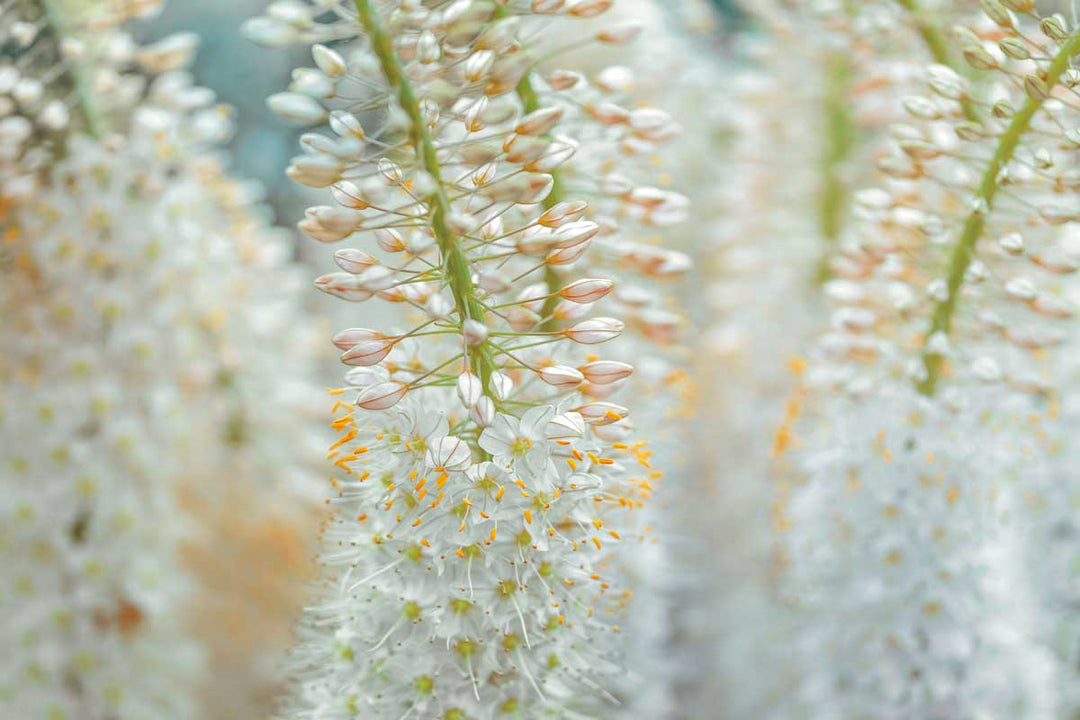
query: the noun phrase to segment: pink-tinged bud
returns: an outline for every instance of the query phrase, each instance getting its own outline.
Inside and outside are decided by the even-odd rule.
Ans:
[[[558,291],[558,296],[571,302],[582,304],[596,302],[609,294],[615,285],[611,279],[592,279],[588,278],[576,281]]]
[[[617,173],[610,173],[605,175],[600,179],[599,186],[600,191],[605,194],[616,197],[623,197],[629,195],[634,189],[633,183],[629,178]]]
[[[559,248],[549,253],[545,261],[546,265],[557,266],[568,265],[573,263],[579,259],[586,251],[591,243],[583,242],[574,246],[565,248]]]
[[[629,377],[633,372],[633,366],[626,363],[615,361],[600,360],[591,362],[577,368],[589,382],[596,385],[607,385]]]
[[[508,309],[505,313],[508,322],[511,328],[516,332],[526,332],[534,328],[541,320],[541,316],[536,312],[525,307],[514,307]]]
[[[584,380],[583,374],[574,368],[556,365],[541,369],[538,374],[541,380],[547,384],[562,390],[572,390],[577,388]]]
[[[556,416],[550,421],[546,430],[547,437],[550,439],[573,439],[582,437],[586,429],[586,425],[582,416],[577,412],[571,411]]]
[[[563,115],[562,108],[542,108],[526,115],[515,125],[514,132],[520,135],[537,136],[547,133],[556,125]]]
[[[352,248],[345,248],[335,252],[334,256],[334,260],[337,265],[347,272],[353,274],[360,274],[379,262],[375,257],[361,250]]]
[[[563,335],[574,342],[581,344],[599,344],[616,338],[624,328],[624,323],[617,319],[606,317],[601,317],[583,321],[563,331]]]
[[[470,418],[480,427],[486,427],[490,425],[494,419],[496,412],[494,401],[486,395],[481,397],[474,407],[470,409],[469,414]]]
[[[591,402],[574,409],[582,416],[586,423],[596,426],[608,425],[622,420],[629,415],[629,409],[613,403],[603,402]]]
[[[576,303],[563,300],[557,304],[552,313],[552,317],[561,321],[568,322],[576,321],[585,317],[591,313],[594,303]]]
[[[558,240],[553,231],[543,228],[532,228],[518,236],[513,245],[520,253],[538,257],[545,255],[557,247]]]
[[[552,144],[549,139],[511,134],[503,144],[504,157],[507,162],[518,164],[525,164],[536,160],[544,155]]]
[[[552,14],[560,12],[563,8],[565,4],[565,0],[533,0],[531,6],[532,12],[539,14]]]
[[[600,233],[600,225],[595,222],[587,220],[580,220],[563,225],[556,232],[556,236],[558,240],[558,248],[570,248],[590,240]]]
[[[370,299],[375,293],[366,288],[359,276],[346,273],[331,273],[319,277],[315,281],[315,285],[319,290],[351,302],[360,302]]]
[[[458,471],[463,470],[471,464],[472,454],[468,444],[459,438],[449,435],[438,440],[427,452],[425,458],[428,465],[438,471]]]
[[[390,353],[394,346],[396,341],[392,339],[380,338],[360,341],[340,356],[341,362],[346,365],[364,367],[368,367],[378,364]]]
[[[643,28],[642,24],[637,21],[629,21],[598,31],[595,36],[598,41],[609,44],[616,45],[624,44],[632,41],[637,38]]]
[[[365,328],[352,328],[338,332],[332,337],[332,341],[335,346],[344,351],[348,350],[363,341],[384,338],[383,334],[374,330]]]
[[[631,113],[629,123],[632,133],[639,138],[655,142],[662,142],[671,138],[679,132],[679,127],[667,113],[656,108],[640,108]]]
[[[462,334],[466,345],[470,347],[474,347],[479,345],[486,341],[489,333],[488,328],[482,323],[471,318],[465,320],[462,325]]]
[[[575,221],[587,209],[588,205],[585,201],[577,200],[573,201],[566,201],[560,202],[545,211],[538,219],[538,224],[547,227],[556,228],[561,226],[566,223]]]
[[[590,18],[595,17],[609,10],[613,4],[613,0],[579,0],[569,9],[569,13],[577,17],[584,18]]]
[[[399,232],[393,229],[382,228],[374,231],[375,238],[379,246],[387,252],[392,253],[402,252],[406,246],[403,238]]]
[[[368,387],[361,391],[356,400],[356,405],[364,409],[376,411],[389,408],[397,404],[405,395],[408,387],[400,383],[391,381],[376,384]]]
[[[598,122],[604,125],[616,125],[623,124],[629,121],[631,113],[617,104],[607,102],[586,105],[585,110],[588,115]]]
[[[481,398],[483,391],[482,384],[480,378],[470,372],[466,372],[459,375],[457,382],[457,394],[463,406],[467,408],[473,408]]]
[[[546,78],[548,84],[554,91],[561,91],[570,89],[576,86],[584,80],[582,74],[574,71],[566,70],[553,70]]]

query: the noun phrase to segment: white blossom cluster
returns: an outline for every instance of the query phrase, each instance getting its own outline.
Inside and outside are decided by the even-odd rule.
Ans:
[[[905,114],[885,130],[887,152],[874,159],[883,180],[854,194],[848,223],[824,289],[832,307],[830,323],[803,373],[778,438],[774,515],[781,594],[796,615],[796,689],[781,706],[783,717],[981,717],[1064,718],[1075,709],[1075,608],[1068,602],[1075,531],[1068,504],[1076,495],[1067,425],[1076,379],[1068,365],[1069,320],[1075,312],[1075,244],[1071,126],[1076,120],[1080,33],[1070,21],[1029,0],[989,0],[962,16],[907,1],[897,27],[915,30],[927,45],[929,61],[891,55],[889,43],[872,49],[891,62],[909,64],[902,76],[921,79],[921,89],[896,91],[892,103]]]
[[[141,48],[117,25],[149,4],[129,3],[120,8],[45,3],[67,21],[62,28],[38,14],[6,27],[18,45],[47,56],[46,42],[65,48],[97,103],[87,106],[71,88],[73,69],[66,59],[45,76],[23,55],[0,67],[0,237],[0,344],[0,485],[0,716],[84,720],[204,717],[205,652],[190,625],[196,579],[181,557],[182,542],[204,542],[205,526],[188,512],[180,496],[224,497],[233,484],[258,485],[269,496],[299,497],[322,441],[313,423],[310,326],[299,306],[300,279],[289,266],[287,238],[267,228],[257,188],[227,178],[211,147],[228,132],[228,113],[184,71],[194,45],[188,36]],[[71,124],[43,124],[49,105],[62,102]]]
[[[318,278],[318,288],[349,301],[384,300],[401,308],[394,321],[409,329],[347,329],[333,337],[350,369],[335,416],[333,519],[324,532],[324,581],[302,624],[295,660],[295,690],[282,711],[294,718],[371,718],[608,717],[635,691],[618,677],[626,663],[623,632],[632,590],[625,578],[644,531],[634,521],[659,475],[617,392],[630,385],[631,359],[645,358],[677,336],[681,320],[649,291],[653,282],[685,271],[688,257],[653,245],[653,234],[685,217],[685,197],[634,179],[648,175],[649,158],[679,130],[664,111],[628,104],[634,73],[620,65],[587,73],[549,67],[554,57],[587,43],[621,45],[641,32],[639,22],[603,22],[609,0],[420,3],[359,1],[273,4],[245,28],[251,38],[269,45],[312,40],[316,67],[295,70],[290,90],[268,99],[277,114],[306,125],[328,121],[331,133],[306,133],[288,174],[305,185],[330,188],[334,205],[310,207],[300,229],[321,242],[352,241],[333,256],[342,271]],[[592,354],[592,347],[620,337],[614,357]]]

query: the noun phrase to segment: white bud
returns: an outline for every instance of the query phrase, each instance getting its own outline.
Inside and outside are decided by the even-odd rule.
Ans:
[[[610,293],[614,285],[613,281],[609,279],[580,279],[561,289],[558,293],[559,297],[574,303],[592,303],[601,299]]]
[[[338,52],[321,44],[317,44],[312,47],[313,59],[320,70],[326,75],[332,78],[338,78],[345,74],[347,67],[345,60]]]
[[[485,395],[480,398],[473,408],[471,408],[469,414],[471,419],[480,427],[486,427],[490,425],[494,419],[496,412],[494,401],[489,397]]]
[[[356,400],[356,405],[367,410],[383,410],[395,405],[403,398],[407,391],[407,387],[400,383],[391,381],[376,384],[368,387],[361,391]]]
[[[633,373],[633,366],[622,362],[601,360],[590,362],[577,368],[589,382],[596,385],[604,385],[611,384],[628,377]]]
[[[368,340],[383,338],[382,334],[374,330],[365,328],[351,328],[336,333],[332,338],[333,344],[343,351],[350,349],[359,343]]]
[[[538,374],[541,380],[547,384],[562,390],[572,390],[577,388],[584,380],[584,375],[579,371],[573,368],[559,365],[541,368]]]
[[[546,432],[548,439],[572,439],[582,437],[586,429],[586,425],[584,420],[580,413],[572,411],[555,416],[549,423]]]
[[[344,365],[367,367],[375,365],[382,361],[392,350],[396,342],[394,339],[378,338],[358,342],[343,354],[340,359]]]
[[[315,280],[315,285],[319,290],[343,299],[354,302],[360,302],[370,299],[375,293],[367,289],[358,276],[346,273],[331,273],[320,277]]]
[[[314,124],[324,121],[327,117],[327,113],[320,103],[307,95],[291,92],[282,92],[270,96],[267,100],[268,107],[276,114],[284,119],[297,123],[307,125]]]
[[[600,317],[583,321],[563,331],[563,335],[575,342],[581,344],[599,344],[613,339],[619,335],[624,328],[624,323],[619,320],[608,317]]]
[[[514,384],[511,378],[504,373],[496,371],[492,373],[489,380],[489,384],[492,392],[496,399],[501,400],[506,400],[511,394],[513,390]]]
[[[483,391],[482,385],[478,376],[468,372],[460,374],[457,381],[457,394],[463,406],[467,408],[472,408],[479,401]]]

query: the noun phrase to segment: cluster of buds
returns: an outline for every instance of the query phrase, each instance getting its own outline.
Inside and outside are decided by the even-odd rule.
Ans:
[[[311,337],[298,305],[303,281],[289,266],[289,236],[266,226],[258,188],[231,180],[203,145],[227,132],[227,113],[183,71],[193,44],[183,36],[140,49],[119,26],[140,3],[127,3],[113,15],[83,2],[59,15],[49,14],[6,27],[32,57],[46,57],[45,43],[87,51],[77,57],[81,81],[91,81],[92,104],[71,86],[74,69],[63,59],[53,73],[39,73],[26,54],[0,66],[0,85],[12,79],[16,90],[0,92],[1,127],[32,129],[4,137],[0,187],[0,336],[6,351],[0,363],[0,457],[3,497],[0,507],[0,642],[8,649],[0,660],[0,715],[70,720],[147,717],[188,718],[210,714],[203,702],[208,657],[191,623],[199,580],[184,563],[185,544],[201,544],[211,529],[186,510],[193,497],[208,503],[239,487],[259,486],[260,497],[246,500],[245,512],[260,514],[264,497],[295,499],[322,443],[311,407]],[[63,103],[70,124],[43,124],[53,101]],[[266,346],[284,348],[267,358]],[[35,101],[26,87],[40,89]]]
[[[924,90],[902,99],[908,119],[889,128],[891,151],[877,163],[887,180],[882,187],[860,191],[855,198],[856,229],[833,268],[837,280],[829,292],[840,307],[833,316],[834,331],[823,345],[825,354],[876,368],[870,373],[843,371],[831,378],[854,392],[867,391],[877,377],[908,376],[928,395],[947,377],[955,387],[1003,383],[1022,392],[1045,393],[1054,385],[1041,376],[1034,357],[1066,340],[1062,324],[1074,314],[1065,279],[1078,268],[1069,240],[1070,226],[1080,217],[1067,196],[1077,180],[1066,158],[1075,150],[1068,131],[1078,73],[1072,66],[1078,42],[1061,16],[1039,17],[1032,3],[986,2],[983,14],[955,30],[957,52],[976,74],[972,77],[941,63],[923,67]]]
[[[610,712],[621,666],[621,628],[631,590],[621,583],[619,544],[637,540],[632,520],[658,476],[617,395],[634,372],[625,355],[607,359],[591,352],[634,328],[647,347],[674,341],[681,321],[648,291],[621,282],[633,276],[648,282],[681,274],[690,264],[685,255],[653,246],[649,235],[684,218],[687,200],[675,192],[634,182],[635,174],[679,128],[665,112],[620,103],[632,84],[633,74],[621,66],[599,70],[593,78],[563,68],[534,73],[533,67],[588,42],[619,46],[640,33],[637,23],[602,24],[611,0],[504,2],[461,0],[431,7],[416,2],[357,0],[352,2],[276,3],[245,27],[251,38],[267,44],[312,41],[315,67],[295,70],[289,91],[272,96],[268,104],[281,116],[303,124],[328,123],[332,134],[308,133],[287,174],[305,185],[329,188],[334,204],[310,208],[299,228],[320,242],[360,241],[333,254],[340,271],[318,278],[319,289],[353,303],[379,298],[400,308],[405,330],[346,329],[333,337],[349,370],[345,378],[355,402],[335,405],[333,519],[324,532],[324,586],[303,620],[288,711],[298,719],[330,716],[476,718],[515,713],[593,716]],[[599,301],[620,311],[620,318],[593,313]]]
[[[1080,30],[1060,15],[1042,15],[1032,0],[987,0],[958,22],[945,11],[922,12],[915,1],[897,3],[912,13],[910,28],[924,39],[931,62],[907,61],[906,77],[921,79],[921,88],[894,100],[906,117],[888,127],[887,151],[875,160],[881,186],[858,191],[824,290],[832,306],[831,328],[819,343],[777,440],[779,482],[774,514],[788,599],[799,611],[802,682],[793,699],[804,707],[842,707],[848,715],[966,717],[1005,712],[1011,717],[1054,717],[1074,711],[1073,697],[1075,641],[1057,634],[1075,627],[1075,612],[1067,608],[1076,525],[1064,506],[1076,494],[1066,438],[1059,437],[1059,400],[1075,396],[1074,379],[1059,347],[1068,341],[1067,322],[1076,311],[1076,219],[1070,125],[1075,123]]]

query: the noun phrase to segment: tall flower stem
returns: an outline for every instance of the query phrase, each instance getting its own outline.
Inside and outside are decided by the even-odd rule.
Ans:
[[[982,179],[975,197],[975,208],[965,221],[962,233],[952,252],[948,268],[946,297],[935,306],[931,328],[924,341],[922,356],[925,375],[915,386],[923,395],[934,395],[944,362],[943,356],[929,349],[930,338],[937,334],[950,332],[965,274],[974,256],[975,247],[985,228],[987,214],[991,211],[994,199],[1000,187],[999,174],[1012,158],[1022,138],[1029,129],[1033,119],[1046,98],[1029,92],[1026,100],[1001,137]],[[1046,72],[1045,85],[1050,90],[1056,85],[1076,54],[1080,52],[1080,31],[1067,39],[1053,59]]]
[[[820,198],[819,224],[826,246],[819,268],[818,279],[827,280],[829,276],[829,263],[842,229],[846,211],[847,189],[844,184],[842,169],[853,148],[856,129],[850,109],[849,95],[851,76],[851,64],[844,53],[834,53],[828,58],[824,108],[826,128],[826,147],[822,165],[822,180],[823,186]]]
[[[399,104],[409,119],[411,139],[419,162],[435,181],[435,190],[431,200],[430,217],[431,227],[441,252],[443,269],[462,323],[469,319],[483,323],[484,310],[476,295],[471,278],[470,265],[457,236],[448,228],[447,221],[450,211],[450,201],[441,178],[441,169],[434,143],[421,112],[418,100],[394,50],[392,40],[383,28],[376,12],[369,0],[354,0],[360,23],[369,37],[375,54],[389,86],[396,91]],[[470,366],[479,377],[486,392],[495,366],[486,342],[468,350]]]
[[[77,60],[70,63],[66,69],[72,80],[78,100],[79,110],[85,121],[88,134],[96,139],[100,139],[107,130],[104,119],[97,105],[91,85],[84,68]],[[57,0],[42,0],[42,6],[47,20],[57,37],[58,42],[71,35],[70,29],[62,8]]]
[[[539,97],[532,84],[527,72],[516,86],[516,91],[523,104],[524,113],[531,113],[540,108]],[[547,332],[556,330],[556,322],[553,313],[559,301],[558,295],[553,295],[545,300],[541,312],[541,317],[547,318],[541,325],[539,330]],[[558,169],[551,172],[552,182],[551,191],[542,203],[545,208],[549,209],[563,200],[564,191]],[[544,280],[550,291],[554,291],[560,285],[560,277],[550,265],[545,267]]]

